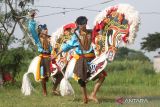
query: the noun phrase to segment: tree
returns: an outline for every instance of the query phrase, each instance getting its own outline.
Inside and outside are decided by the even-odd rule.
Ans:
[[[143,52],[132,50],[133,49],[129,49],[125,47],[120,47],[122,48],[119,48],[117,53],[115,57],[115,60],[125,60],[123,59],[132,60],[136,60],[147,61],[145,60],[149,61],[149,58],[142,53]]]
[[[24,47],[17,47],[19,48],[15,48],[4,51],[0,53],[0,71],[3,75],[4,72],[11,72],[13,76],[13,78],[21,71],[23,70],[20,68],[23,68],[21,67],[25,65],[25,61],[33,58],[34,55],[32,51],[24,49]]]
[[[17,0],[1,0],[1,1],[4,5],[4,11],[0,10],[1,11],[0,14],[0,32],[5,36],[6,40],[5,44],[4,42],[3,45],[3,50],[7,50],[8,48],[10,39],[14,36],[15,35],[13,35],[17,24],[18,24],[21,30],[24,34],[24,35],[23,39],[19,40],[20,42],[21,40],[22,45],[27,44],[31,47],[35,47],[32,41],[29,37],[30,37],[26,27],[25,28],[25,24],[23,20],[28,14],[28,13],[30,10],[27,5],[29,4],[29,3],[34,4],[34,0],[19,0],[21,1]],[[27,9],[26,7],[27,6]]]
[[[34,47],[28,35],[29,35],[25,27],[25,23],[23,23],[23,19],[26,15],[27,16],[29,9],[25,7],[29,4],[29,3],[34,4],[34,0],[0,0],[0,3],[2,3],[3,9],[1,9],[2,7],[0,6],[0,73],[6,72],[8,71],[12,71],[14,78],[20,70],[19,71],[20,66],[25,59],[28,53],[26,52],[29,50],[25,50],[23,46],[23,45],[27,43],[28,44],[32,46],[30,47]],[[20,28],[24,34],[24,35],[23,39],[15,38],[14,32],[17,25],[19,25]],[[9,49],[10,44],[20,42],[22,45],[20,47],[11,49],[10,47]],[[29,52],[32,53],[33,56],[33,52]]]
[[[148,37],[143,38],[144,41],[141,43],[141,49],[145,50],[149,52],[151,51],[155,51],[160,48],[160,33],[157,32],[153,34],[148,34]]]

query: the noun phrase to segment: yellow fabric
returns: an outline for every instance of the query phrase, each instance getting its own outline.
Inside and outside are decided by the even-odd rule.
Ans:
[[[73,78],[76,82],[77,81],[80,79],[76,74],[73,74]]]
[[[44,78],[44,77],[40,75],[40,69],[41,59],[43,58],[47,58],[51,55],[41,54],[40,53],[38,62],[37,67],[36,76],[36,80],[39,81]],[[49,75],[49,74],[48,73],[48,75]]]
[[[84,55],[86,58],[95,57],[95,54],[93,53],[87,53],[89,54],[84,54]],[[76,54],[72,56],[77,60],[80,58],[80,55]]]
[[[80,56],[77,54],[73,55],[73,57],[77,60],[78,60]]]
[[[42,58],[40,56],[38,62],[37,66],[36,77],[36,81],[40,81],[41,80],[40,75],[40,63]]]
[[[93,57],[95,57],[95,54],[94,53],[90,53],[88,54],[84,54],[84,56],[88,58]]]
[[[55,50],[54,52],[54,48],[51,52],[51,56],[52,55],[55,57],[57,54]]]
[[[46,54],[45,54],[41,54],[38,56],[45,58],[47,58],[51,56]]]

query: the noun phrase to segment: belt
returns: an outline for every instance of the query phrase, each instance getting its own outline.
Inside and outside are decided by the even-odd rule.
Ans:
[[[49,58],[51,56],[48,54],[40,54],[39,56],[43,58]]]
[[[81,58],[94,58],[95,56],[95,54],[93,53],[90,53],[81,55],[76,54],[72,56],[77,60]]]

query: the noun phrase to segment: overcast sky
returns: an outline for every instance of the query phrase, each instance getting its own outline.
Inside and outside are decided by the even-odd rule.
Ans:
[[[108,3],[103,4],[99,4],[108,0],[35,0],[35,5],[38,6],[48,6],[46,7],[34,7],[32,8],[36,8],[40,11],[37,14],[37,16],[40,16],[55,13],[63,11],[67,11],[63,9],[58,9],[49,7],[49,6],[56,7],[76,8],[81,8],[90,5],[98,4],[96,5],[88,8],[86,9],[102,10],[107,7],[110,6],[116,5],[122,3],[126,3],[131,5],[136,8],[136,10],[140,12],[141,22],[140,28],[136,39],[134,45],[130,46],[131,49],[140,50],[140,42],[142,42],[142,38],[148,35],[148,33],[151,33],[160,32],[160,20],[159,22],[160,17],[160,13],[154,14],[145,14],[143,13],[156,12],[160,12],[160,0],[115,0]],[[78,10],[76,11],[68,12],[64,14],[59,14],[36,18],[37,21],[42,24],[47,24],[49,30],[49,34],[52,34],[56,29],[65,24],[75,21],[75,20],[78,16],[83,15],[87,16],[89,21],[88,23],[91,28],[93,27],[93,23],[95,16],[99,13],[95,11],[79,10]],[[150,57],[152,59],[154,54],[155,55],[158,53],[156,52],[152,52],[150,53],[146,53],[146,55]]]

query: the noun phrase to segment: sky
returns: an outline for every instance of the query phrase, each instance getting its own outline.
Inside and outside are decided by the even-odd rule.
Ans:
[[[159,3],[160,5],[160,0],[114,0],[108,3],[103,4],[99,4],[109,0],[35,0],[35,6],[32,6],[32,8],[35,8],[39,10],[39,12],[37,12],[37,16],[41,16],[50,14],[54,14],[54,15],[51,15],[43,17],[38,17],[34,20],[38,21],[38,23],[43,24],[47,24],[50,36],[53,32],[54,32],[60,27],[65,24],[72,22],[74,22],[77,17],[82,15],[87,17],[89,21],[88,20],[88,24],[92,29],[93,27],[93,22],[96,16],[99,12],[95,11],[80,10],[68,12],[63,14],[55,14],[54,13],[65,11],[68,9],[64,9],[50,8],[53,7],[57,7],[76,8],[80,8],[85,7],[89,5],[93,5],[95,6],[85,8],[87,9],[98,10],[102,10],[107,7],[123,3],[132,5],[140,14],[141,22],[137,36],[133,45],[127,47],[136,50],[140,50],[140,43],[142,42],[142,38],[147,37],[148,33],[151,33],[160,32],[160,20],[159,22],[160,16],[160,8]],[[149,53],[144,51],[146,56],[147,55],[152,61],[154,55],[157,55],[157,52],[151,52]],[[153,12],[158,12],[155,14],[153,14]],[[98,5],[96,5],[93,4],[97,4]],[[151,11],[152,13],[152,14],[150,13]],[[21,36],[21,34],[18,35]],[[18,28],[17,31],[18,33]]]

